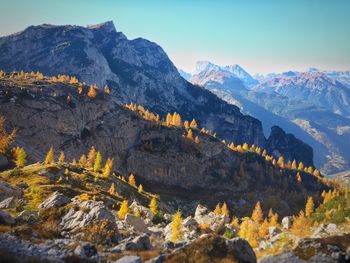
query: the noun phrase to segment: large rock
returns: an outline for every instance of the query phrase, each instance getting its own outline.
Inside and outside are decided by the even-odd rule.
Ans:
[[[283,217],[282,222],[281,220],[282,226],[285,229],[290,229],[292,225],[293,221],[293,217],[291,216],[285,216],[287,217]]]
[[[225,224],[229,222],[229,218],[225,216],[221,216],[216,214],[215,213],[210,211],[205,207],[201,205],[198,205],[195,212],[195,216],[194,218],[197,222],[200,225],[204,225],[208,228],[215,232],[219,232],[221,230],[225,227]]]
[[[18,187],[13,186],[7,183],[2,181],[1,183],[0,181],[0,201],[1,201],[7,198],[12,197],[21,198],[23,195],[23,190]]]
[[[133,201],[131,205],[129,207],[134,213],[136,212],[140,213],[141,217],[147,219],[152,220],[154,216],[154,215],[150,209],[143,206],[137,203],[137,201]]]
[[[215,235],[207,235],[192,242],[182,247],[175,250],[172,254],[164,256],[164,262],[231,262],[252,263],[256,263],[256,257],[254,252],[247,241],[239,238],[235,238],[230,240],[227,240],[222,237]]]
[[[51,208],[64,206],[70,202],[70,198],[67,197],[60,193],[56,191],[49,197],[40,204],[38,208],[41,209]]]
[[[13,225],[15,222],[14,218],[9,214],[1,210],[0,211],[0,224],[9,225]]]
[[[143,234],[132,239],[128,239],[122,242],[122,243],[111,249],[111,251],[116,252],[118,252],[128,250],[133,251],[148,250],[152,249],[152,245],[150,241],[149,237],[147,234]]]
[[[237,237],[229,240],[226,240],[226,245],[228,252],[229,253],[234,255],[238,262],[243,262],[252,263],[256,262],[256,256],[253,249],[252,248],[246,240]]]
[[[36,213],[32,213],[27,210],[23,210],[25,211],[20,212],[17,216],[15,220],[16,222],[21,223],[26,223],[30,225],[35,223],[39,221],[39,218],[37,214]]]
[[[140,257],[136,256],[125,256],[116,261],[113,263],[140,263],[142,262]]]
[[[82,210],[76,210],[72,207],[65,216],[61,219],[60,225],[65,231],[74,229],[80,227],[86,226],[95,221],[107,220],[111,222],[115,223],[117,217],[109,210],[99,202],[92,202],[86,203],[82,202],[83,207],[87,206],[92,208],[90,211],[86,212]],[[88,208],[85,209],[89,210]]]
[[[7,198],[0,202],[0,209],[5,209],[12,208],[14,207],[16,202],[15,203],[16,199],[14,197],[10,197],[8,198]]]
[[[89,258],[97,255],[97,251],[94,245],[91,244],[87,242],[84,242],[80,244],[75,248],[74,253],[79,256],[85,258]]]
[[[125,221],[128,225],[133,227],[134,231],[138,232],[142,232],[143,233],[148,231],[147,226],[142,218],[140,217],[129,214],[127,214],[125,218]]]

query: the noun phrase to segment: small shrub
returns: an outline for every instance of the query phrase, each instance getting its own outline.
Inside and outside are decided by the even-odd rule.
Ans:
[[[10,172],[10,176],[15,177],[17,177],[21,175],[21,170],[19,168],[15,168]]]
[[[234,230],[228,229],[224,232],[223,236],[228,239],[233,239],[231,238],[235,237],[235,232],[233,231]]]
[[[95,221],[90,224],[82,229],[81,230],[84,234],[84,240],[87,241],[92,242],[96,244],[106,244],[117,243],[118,241],[118,231],[117,226],[113,223],[107,220],[103,220],[101,221]]]

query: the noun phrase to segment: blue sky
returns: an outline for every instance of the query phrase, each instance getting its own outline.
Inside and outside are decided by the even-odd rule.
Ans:
[[[268,1],[258,0],[197,1],[183,0],[170,1],[164,0],[127,0],[123,1],[113,0],[63,0],[55,1],[35,0],[31,1],[9,0],[1,0],[0,19],[0,35],[5,35],[22,30],[30,25],[37,25],[42,23],[88,25],[109,20],[113,20],[118,31],[123,31],[128,38],[142,37],[154,41],[163,47],[175,65],[188,71],[193,69],[196,60],[209,60],[222,65],[238,63],[251,73],[258,73],[279,72],[289,70],[307,70],[310,66],[325,69],[350,70],[350,0],[272,0]]]

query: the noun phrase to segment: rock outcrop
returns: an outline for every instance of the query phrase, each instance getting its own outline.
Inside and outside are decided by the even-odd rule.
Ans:
[[[43,202],[39,205],[39,209],[44,209],[49,208],[60,207],[65,205],[70,202],[70,199],[62,194],[58,192],[55,192]]]

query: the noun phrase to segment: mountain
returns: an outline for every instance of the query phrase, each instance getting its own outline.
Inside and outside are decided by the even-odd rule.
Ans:
[[[311,103],[319,107],[322,107],[333,113],[346,117],[350,117],[350,91],[346,86],[339,82],[330,78],[326,74],[319,72],[306,72],[299,74],[282,74],[264,82],[254,87],[255,91],[270,93],[277,93],[286,97],[304,101]]]
[[[180,69],[178,69],[179,74],[186,80],[189,81],[191,77],[191,74]]]
[[[320,72],[325,74],[329,77],[337,81],[342,83],[348,87],[350,87],[350,71],[340,71],[332,70],[326,71],[328,70],[322,70],[315,68],[310,68],[309,71],[312,72]]]
[[[238,65],[236,64],[231,65],[223,66],[216,65],[207,61],[198,61],[196,64],[195,70],[193,74],[191,75],[196,75],[200,73],[201,72],[209,72],[211,71],[219,73],[220,72],[224,72],[228,74],[229,76],[234,77],[239,79],[248,87],[258,83],[258,81],[254,79],[251,75]]]
[[[263,147],[267,147],[260,120],[241,114],[238,108],[220,99],[208,90],[190,83],[183,79],[176,68],[161,47],[154,43],[141,38],[130,40],[122,33],[116,30],[112,21],[88,27],[72,26],[62,26],[48,25],[32,26],[19,33],[0,38],[0,64],[5,71],[21,70],[30,71],[39,71],[47,75],[67,74],[76,76],[82,81],[102,87],[106,84],[111,88],[112,96],[121,104],[133,102],[142,105],[164,117],[169,112],[178,112],[183,119],[192,120],[194,117],[201,126],[217,133],[218,136],[228,141],[232,141],[236,144],[248,143]],[[236,74],[249,83],[255,81],[238,66],[227,66],[225,71],[231,74]]]
[[[31,161],[43,160],[46,152],[52,145],[57,151],[64,151],[67,160],[78,159],[83,153],[87,153],[92,145],[106,157],[113,157],[115,170],[120,174],[126,176],[134,173],[136,180],[152,191],[157,192],[170,207],[180,206],[184,212],[192,209],[198,202],[213,207],[219,202],[226,202],[231,207],[240,208],[240,213],[246,213],[258,199],[268,207],[273,201],[275,210],[284,215],[299,211],[301,207],[291,202],[298,199],[302,205],[308,194],[319,194],[326,188],[315,176],[301,171],[302,185],[297,181],[296,170],[282,170],[253,150],[244,152],[233,151],[219,139],[200,131],[200,127],[193,130],[193,137],[198,136],[198,143],[186,138],[187,132],[183,127],[168,127],[163,121],[149,121],[141,117],[139,113],[119,104],[112,95],[98,91],[96,97],[88,96],[89,87],[83,84],[69,84],[69,82],[56,82],[49,78],[39,79],[25,75],[6,75],[0,81],[0,113],[5,116],[8,129],[17,128],[16,145],[24,147]],[[283,141],[284,134],[279,129],[276,133],[280,144],[301,144],[288,135],[288,142]],[[288,154],[289,150],[282,153]]]
[[[81,80],[91,84],[95,83],[101,87],[108,83],[114,97],[121,103],[127,103],[134,102],[145,106],[151,110],[164,116],[168,112],[179,112],[183,119],[195,118],[200,125],[214,131],[219,135],[229,141],[233,140],[238,143],[246,143],[265,146],[265,141],[260,122],[252,117],[242,115],[237,107],[227,104],[211,93],[204,89],[193,85],[184,80],[166,54],[157,44],[141,38],[128,40],[123,33],[117,32],[112,21],[101,24],[87,27],[73,26],[58,26],[50,25],[32,26],[19,33],[0,38],[0,63],[5,71],[21,70],[30,71],[39,71],[47,75],[67,74],[76,76]]]
[[[349,89],[341,83],[318,71],[302,72],[291,71],[280,74],[271,74],[264,78],[260,77],[260,83],[248,88],[236,78],[217,66],[217,71],[205,70],[191,77],[191,81],[204,86],[224,100],[239,107],[243,113],[251,115],[261,120],[265,134],[269,134],[271,128],[276,124],[289,133],[293,134],[307,143],[314,149],[316,165],[322,167],[324,172],[329,173],[348,169],[350,161],[349,144],[349,121],[347,117],[349,112]]]

